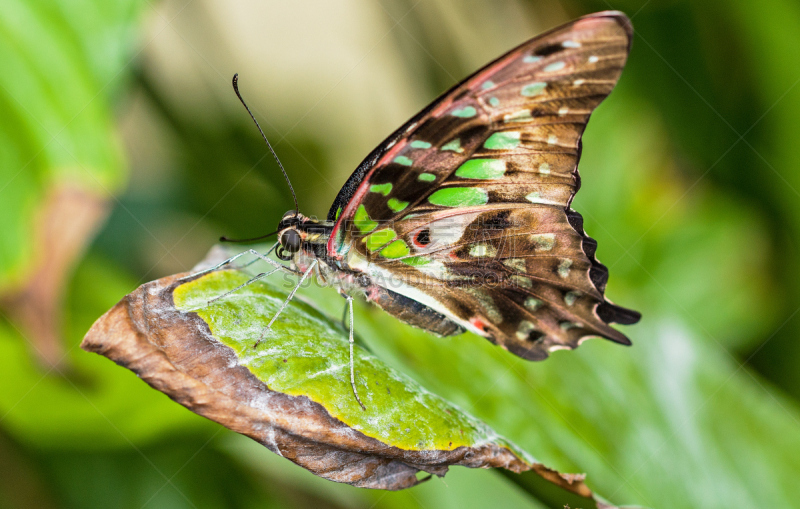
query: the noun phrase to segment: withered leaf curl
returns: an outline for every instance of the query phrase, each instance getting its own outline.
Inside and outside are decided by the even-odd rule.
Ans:
[[[257,441],[272,451],[324,478],[361,487],[394,490],[411,487],[423,481],[416,474],[423,472],[443,476],[451,464],[477,468],[504,468],[517,473],[531,471],[562,488],[583,497],[594,497],[580,475],[561,474],[535,461],[481,423],[454,406],[427,392],[410,379],[394,371],[359,349],[359,360],[369,357],[372,365],[380,367],[387,377],[404,382],[410,391],[424,392],[424,398],[437,398],[449,414],[456,413],[486,432],[486,439],[451,448],[399,447],[364,433],[364,426],[351,425],[332,415],[330,401],[317,401],[304,394],[287,394],[270,387],[251,370],[238,352],[215,337],[209,323],[198,312],[176,309],[174,291],[185,283],[177,275],[145,284],[124,298],[93,325],[81,344],[83,349],[100,354],[131,370],[150,385],[192,411]],[[247,276],[236,271],[222,271],[216,274],[236,274],[229,287]],[[340,333],[341,348],[346,348],[346,338]],[[367,408],[372,412],[380,412],[381,408]],[[252,294],[243,298],[255,299],[259,296]]]

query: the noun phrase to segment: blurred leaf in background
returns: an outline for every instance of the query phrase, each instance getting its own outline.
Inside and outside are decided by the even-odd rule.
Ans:
[[[4,4],[0,25],[0,61],[4,62],[0,85],[0,127],[4,141],[0,155],[0,232],[0,293],[3,305],[32,339],[34,351],[47,366],[59,365],[64,354],[60,339],[61,299],[69,272],[106,215],[110,204],[125,182],[126,165],[113,114],[113,104],[121,95],[133,61],[141,1],[125,1],[108,3],[76,2],[68,6],[50,2],[10,0]]]
[[[0,457],[0,507],[480,507],[502,503],[510,507],[563,507],[564,501],[517,477],[463,469],[400,494],[365,491],[317,479],[254,443],[193,415],[112,363],[74,348],[95,319],[141,283],[190,268],[221,235],[251,236],[269,232],[292,202],[272,160],[230,89],[230,76],[239,71],[241,89],[288,169],[305,212],[322,216],[351,170],[386,135],[457,80],[519,42],[571,18],[612,7],[627,12],[636,30],[632,53],[618,88],[594,115],[583,140],[582,189],[574,201],[611,272],[608,295],[643,312],[643,322],[631,330],[632,349],[595,341],[537,364],[521,361],[470,334],[442,340],[425,335],[364,304],[357,311],[358,330],[378,357],[479,418],[561,471],[587,471],[587,484],[616,503],[634,503],[657,507],[793,507],[800,498],[795,472],[800,471],[800,342],[800,270],[795,263],[800,226],[800,178],[794,141],[800,134],[800,71],[794,63],[800,47],[800,5],[793,1],[581,0],[551,1],[415,0],[271,2],[206,0],[38,2],[8,1],[0,11],[0,133]],[[309,288],[305,295],[335,317],[342,312],[332,294]]]

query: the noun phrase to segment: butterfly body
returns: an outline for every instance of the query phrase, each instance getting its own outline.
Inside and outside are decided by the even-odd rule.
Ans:
[[[440,313],[424,305],[420,302],[397,292],[392,289],[391,274],[383,272],[377,266],[361,265],[362,259],[329,256],[322,248],[326,248],[333,226],[329,221],[321,222],[290,211],[279,225],[279,230],[283,232],[290,231],[297,232],[302,242],[298,245],[299,249],[289,256],[298,270],[304,273],[316,261],[316,273],[320,283],[337,288],[341,293],[355,296],[359,294],[402,321],[439,335],[445,336],[463,333],[463,329]],[[348,261],[356,264],[351,266]]]
[[[595,259],[596,241],[584,234],[582,217],[570,205],[581,184],[578,169],[582,133],[594,108],[612,91],[627,58],[632,33],[629,21],[622,13],[608,12],[583,17],[518,46],[451,89],[390,136],[360,164],[335,199],[326,221],[317,221],[291,211],[281,220],[279,241],[285,257],[302,270],[315,267],[318,277],[348,295],[362,294],[400,320],[441,335],[472,331],[522,357],[534,360],[546,358],[552,350],[576,348],[586,337],[601,336],[626,345],[631,342],[609,323],[636,323],[640,314],[612,304],[603,296],[609,271]]]

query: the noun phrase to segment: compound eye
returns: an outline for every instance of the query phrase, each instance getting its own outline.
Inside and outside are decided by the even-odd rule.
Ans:
[[[281,246],[287,251],[291,253],[295,253],[299,251],[302,245],[302,239],[298,231],[292,228],[286,230],[281,234],[280,241]]]

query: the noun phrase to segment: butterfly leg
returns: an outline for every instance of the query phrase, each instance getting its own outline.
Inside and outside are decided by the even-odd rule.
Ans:
[[[254,249],[250,249],[233,256],[211,267],[180,278],[179,280],[184,280],[215,271],[231,263],[241,257],[247,254],[251,254],[271,265],[277,269],[294,274],[298,274],[299,272],[266,257],[277,247],[277,243],[263,255]],[[258,260],[254,260],[239,268],[246,267]]]
[[[215,271],[224,266],[231,263],[250,251],[245,251],[231,257],[216,265],[211,267],[188,275],[183,277],[179,278],[179,282],[180,281],[186,280],[200,275]]]
[[[318,261],[317,259],[314,259],[304,273],[297,284],[290,293],[276,313],[264,329],[258,341],[254,344],[253,348],[256,348],[264,339],[267,333],[271,328],[272,325],[286,307],[302,284],[307,277],[315,267]],[[277,264],[281,267],[284,265]]]
[[[268,272],[263,272],[257,275],[233,289],[226,292],[207,301],[207,305],[210,305],[215,302],[229,295],[234,293],[243,288],[255,282],[276,272],[281,269],[276,268]]]
[[[367,410],[358,395],[355,383],[354,364],[354,332],[353,309],[353,298],[349,295],[342,293],[347,301],[347,306],[349,309],[349,349],[350,371],[350,380],[353,393],[362,410]]]
[[[269,258],[266,256],[276,247],[274,246],[264,255],[253,249],[246,251],[256,256],[260,259],[279,270],[292,274],[301,274],[300,272],[284,265]],[[250,264],[249,262],[245,267]],[[252,261],[255,262],[256,260]]]
[[[343,328],[347,329],[348,327],[348,304],[346,301],[344,306],[343,313],[341,319],[341,324]]]

